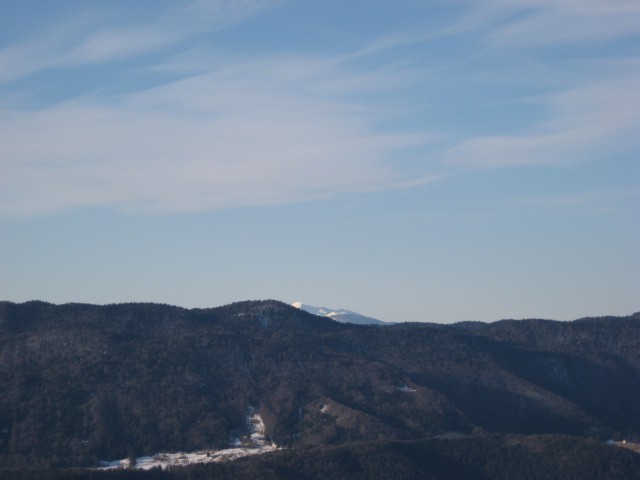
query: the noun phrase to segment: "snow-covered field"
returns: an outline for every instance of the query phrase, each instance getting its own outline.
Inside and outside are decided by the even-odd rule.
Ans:
[[[174,453],[157,453],[153,455],[136,458],[134,463],[127,459],[100,462],[100,469],[106,470],[115,469],[132,469],[148,470],[155,467],[183,466],[198,463],[207,463],[229,461],[251,455],[257,455],[276,450],[277,446],[265,438],[265,428],[261,416],[250,406],[246,419],[248,432],[233,439],[231,443],[234,447],[220,450],[206,450],[189,453],[182,452]]]

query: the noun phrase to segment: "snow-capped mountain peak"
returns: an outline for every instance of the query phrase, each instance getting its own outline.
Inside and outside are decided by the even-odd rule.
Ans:
[[[365,316],[353,311],[342,309],[335,309],[323,307],[317,307],[305,304],[301,302],[295,302],[291,304],[294,307],[315,315],[327,317],[339,322],[344,323],[365,324],[384,325],[388,323],[371,317]]]

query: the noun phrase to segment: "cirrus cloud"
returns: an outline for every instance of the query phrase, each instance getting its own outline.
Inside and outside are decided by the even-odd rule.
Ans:
[[[367,39],[367,44],[336,54],[312,54],[288,51],[237,52],[213,47],[201,37],[232,27],[284,2],[194,0],[148,18],[102,24],[92,15],[50,29],[39,36],[0,49],[0,84],[9,85],[0,97],[5,105],[0,111],[0,211],[6,214],[38,214],[85,208],[104,208],[127,212],[182,212],[302,201],[358,192],[421,185],[462,170],[539,164],[554,165],[604,158],[607,153],[638,150],[636,132],[640,127],[639,70],[636,58],[608,59],[604,69],[602,57],[583,50],[573,59],[572,47],[639,34],[637,2],[619,0],[603,4],[593,1],[489,0],[467,4],[444,25],[416,33],[389,34]],[[536,119],[519,118],[520,128],[478,126],[472,134],[455,126],[443,127],[427,119],[433,110],[445,111],[455,100],[447,84],[476,79],[476,99],[492,89],[486,85],[508,83],[524,90],[518,97],[495,96],[496,104],[525,103],[536,106]],[[126,86],[118,93],[99,84],[48,102],[9,102],[13,95],[29,95],[19,82],[44,74],[28,88],[46,90],[46,73],[53,71],[70,79],[97,66],[110,65],[112,76]],[[441,43],[451,41],[462,53],[454,59],[440,55]],[[570,47],[562,58],[539,53],[551,45]],[[551,74],[533,79],[522,66]],[[422,64],[423,58],[432,59],[434,66]],[[465,112],[467,104],[453,106]]]
[[[425,173],[416,178],[396,169],[389,161],[395,152],[426,142],[425,135],[378,132],[371,119],[376,113],[340,99],[336,92],[357,85],[366,88],[367,78],[328,67],[309,71],[306,62],[281,58],[229,65],[217,71],[180,80],[162,86],[108,99],[88,96],[35,111],[2,113],[1,137],[3,164],[1,205],[4,212],[43,213],[87,207],[105,207],[125,211],[197,211],[239,206],[272,204],[326,197],[341,193],[386,188],[400,184],[429,182],[436,176]],[[379,77],[369,88],[376,88]]]

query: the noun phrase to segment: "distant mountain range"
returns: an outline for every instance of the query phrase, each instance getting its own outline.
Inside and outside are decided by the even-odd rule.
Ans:
[[[366,316],[353,311],[342,309],[335,309],[323,307],[317,307],[305,304],[301,302],[294,302],[291,306],[305,311],[314,315],[326,317],[342,323],[348,323],[364,325],[389,325],[390,323]]]
[[[0,302],[0,479],[157,478],[179,480],[190,478],[331,478],[472,479],[476,480],[570,478],[590,480],[624,480],[640,478],[640,456],[631,450],[640,439],[640,315],[580,319],[572,322],[528,320],[452,324],[401,323],[384,326],[340,323],[275,300],[241,302],[215,308],[191,309],[148,303],[105,305]],[[113,465],[176,465],[192,459],[206,459],[209,463],[182,470],[135,472],[68,470],[51,469]],[[218,462],[258,446],[264,454],[227,463]]]

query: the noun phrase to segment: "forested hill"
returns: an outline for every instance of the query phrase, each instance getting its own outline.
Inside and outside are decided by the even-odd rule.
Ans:
[[[251,405],[261,413],[269,437],[279,446],[305,448],[333,445],[338,449],[356,442],[394,442],[423,441],[455,435],[470,438],[507,434],[530,435],[560,434],[588,438],[600,442],[609,439],[637,439],[640,432],[640,315],[584,319],[568,322],[534,320],[504,321],[488,324],[466,322],[453,325],[402,323],[386,326],[365,326],[336,323],[273,300],[242,302],[211,309],[186,309],[160,304],[125,304],[102,306],[79,304],[55,305],[37,301],[20,304],[0,302],[0,467],[96,466],[98,461],[168,451],[185,451],[225,447]]]

